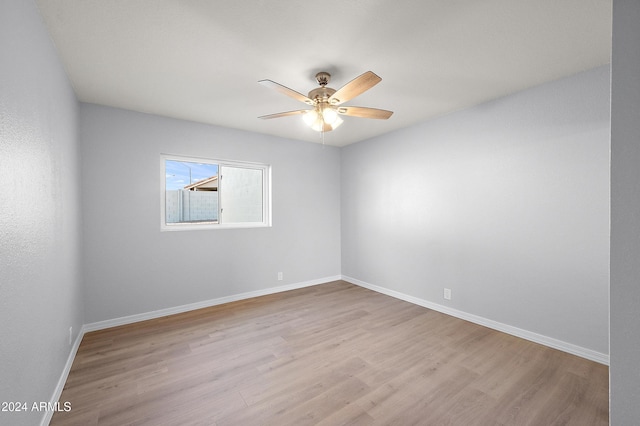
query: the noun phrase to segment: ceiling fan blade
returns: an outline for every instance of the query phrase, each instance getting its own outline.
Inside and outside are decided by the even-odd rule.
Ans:
[[[393,113],[392,111],[385,110],[373,108],[352,106],[347,107],[339,107],[336,109],[339,114],[350,116],[365,118],[382,119],[386,119],[390,118]]]
[[[314,102],[306,96],[294,90],[273,81],[269,80],[261,80],[257,82],[264,86],[275,90],[281,93],[299,101],[306,103],[309,105],[314,105]]]
[[[367,71],[349,82],[341,88],[336,91],[329,99],[329,103],[333,105],[339,105],[352,99],[373,87],[383,79],[371,71]]]
[[[283,112],[279,113],[273,114],[257,117],[259,118],[264,119],[269,119],[283,117],[295,115],[303,114],[311,110],[297,110],[293,111]]]

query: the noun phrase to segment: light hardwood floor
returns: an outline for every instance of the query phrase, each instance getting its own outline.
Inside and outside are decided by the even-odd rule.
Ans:
[[[339,281],[316,286],[232,303],[85,334],[60,400],[72,402],[71,412],[56,412],[50,425],[370,425],[608,425],[608,367],[346,283]]]

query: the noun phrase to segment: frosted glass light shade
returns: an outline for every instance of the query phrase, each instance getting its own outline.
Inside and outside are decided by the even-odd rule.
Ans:
[[[303,121],[315,131],[329,131],[338,127],[343,121],[338,114],[333,108],[324,108],[321,113],[317,110],[309,110],[303,114]]]
[[[339,119],[338,114],[335,109],[334,109],[330,107],[326,107],[322,112],[323,118],[325,123],[332,125],[336,122],[337,119]]]
[[[336,129],[338,127],[343,123],[343,119],[342,119],[336,114],[336,118],[334,121],[331,125],[332,129]]]
[[[318,118],[318,114],[316,110],[310,110],[303,114],[303,119],[307,125],[311,126],[315,123]]]

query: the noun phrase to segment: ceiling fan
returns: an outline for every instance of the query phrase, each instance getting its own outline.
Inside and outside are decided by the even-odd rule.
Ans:
[[[326,72],[320,72],[316,74],[316,79],[320,87],[311,90],[307,96],[273,81],[269,80],[262,80],[258,82],[264,86],[273,89],[292,98],[305,103],[314,109],[308,109],[291,111],[261,116],[260,119],[269,119],[295,115],[303,115],[303,119],[313,130],[327,132],[337,128],[343,121],[339,115],[378,119],[388,119],[394,112],[373,108],[353,106],[341,106],[341,105],[368,90],[383,80],[372,71],[367,71],[336,90],[327,86],[332,76]]]

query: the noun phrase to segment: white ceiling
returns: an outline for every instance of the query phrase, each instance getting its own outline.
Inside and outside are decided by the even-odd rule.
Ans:
[[[80,101],[100,104],[318,143],[321,135],[305,126],[299,115],[263,121],[257,116],[303,108],[304,104],[257,84],[257,80],[270,79],[304,94],[318,86],[313,77],[319,70],[332,73],[331,87],[337,89],[368,69],[382,77],[382,82],[365,93],[344,104],[388,109],[396,112],[388,121],[347,117],[340,128],[325,134],[325,143],[342,146],[610,62],[612,0],[329,0],[314,2],[307,0],[36,0]]]

